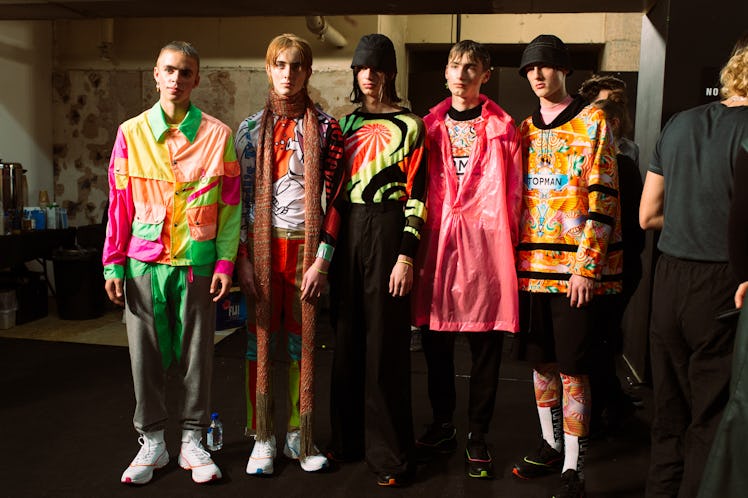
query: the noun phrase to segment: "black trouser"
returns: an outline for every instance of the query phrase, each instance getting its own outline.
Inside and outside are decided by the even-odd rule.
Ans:
[[[646,493],[646,497],[691,497],[696,495],[708,453],[728,397],[735,324],[716,320],[715,313],[734,307],[733,296],[738,284],[726,264],[686,261],[662,254],[657,264],[653,294],[650,342],[654,396],[654,416],[651,432],[651,461]]]
[[[621,321],[626,305],[625,298],[620,294],[595,296],[592,306],[593,320],[589,359],[589,369],[591,391],[594,402],[591,407],[591,422],[593,426],[600,423],[603,411],[607,408],[614,410],[620,408],[625,396],[616,372],[616,358],[621,349],[622,341]]]
[[[335,292],[336,341],[332,372],[331,395],[332,450],[345,458],[356,458],[364,454],[370,467],[377,473],[402,473],[408,469],[414,443],[411,404],[410,358],[410,297],[392,297],[388,290],[390,274],[398,256],[404,223],[402,204],[372,205],[353,205],[349,214],[349,219],[335,255],[339,287]]]
[[[472,358],[469,387],[468,432],[487,435],[494,410],[500,369],[503,340],[503,332],[468,332],[463,334],[469,342]],[[423,351],[426,359],[428,371],[428,392],[432,407],[434,423],[452,422],[456,404],[454,346],[458,333],[424,330],[422,337]]]

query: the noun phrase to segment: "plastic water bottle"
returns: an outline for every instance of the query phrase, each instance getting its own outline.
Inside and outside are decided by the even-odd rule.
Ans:
[[[210,425],[207,430],[207,439],[206,437],[207,448],[212,451],[217,451],[221,449],[223,445],[223,426],[218,413],[214,412],[211,416],[211,420]]]

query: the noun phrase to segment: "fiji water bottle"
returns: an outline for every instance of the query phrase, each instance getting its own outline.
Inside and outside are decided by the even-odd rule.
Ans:
[[[222,423],[219,419],[219,414],[215,411],[211,416],[211,421],[207,431],[207,439],[206,437],[207,448],[212,451],[217,451],[221,449],[223,445],[223,427]]]

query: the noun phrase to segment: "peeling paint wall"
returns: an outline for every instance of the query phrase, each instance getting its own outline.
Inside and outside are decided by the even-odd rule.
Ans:
[[[110,156],[118,124],[142,112],[158,100],[152,71],[122,70],[71,70],[58,71],[53,74],[53,116],[54,195],[56,202],[68,210],[69,223],[76,226],[101,222],[109,192],[107,176]],[[193,92],[191,101],[205,112],[218,118],[235,130],[242,119],[260,109],[264,104],[268,87],[266,72],[256,69],[239,69],[203,68],[200,84]],[[339,117],[351,111],[354,107],[347,101],[352,83],[350,70],[314,72],[309,87],[311,98],[330,114]]]
[[[140,71],[66,71],[53,73],[53,162],[55,183],[54,194],[57,203],[68,209],[69,223],[73,225],[82,225],[100,222],[108,195],[107,171],[109,158],[118,123],[136,113],[133,109],[143,108],[143,97]]]
[[[204,111],[218,118],[235,130],[241,120],[263,106],[268,86],[264,65],[264,53],[268,41],[279,32],[295,32],[307,38],[315,55],[310,95],[325,111],[338,118],[354,109],[347,99],[353,85],[349,62],[361,34],[384,32],[395,41],[399,64],[398,93],[408,106],[408,96],[405,88],[408,63],[406,45],[413,43],[449,43],[455,35],[455,17],[446,16],[342,16],[326,18],[349,40],[346,48],[338,49],[307,32],[303,17],[173,19],[166,25],[163,19],[115,19],[113,49],[105,56],[100,52],[102,20],[55,21],[52,117],[54,181],[55,201],[68,208],[70,225],[82,225],[100,222],[108,195],[107,169],[111,150],[118,124],[152,106],[158,100],[152,73],[154,49],[172,39],[190,39],[201,51],[201,82],[192,94],[193,102]],[[488,43],[527,43],[539,32],[563,33],[566,41],[605,44],[602,70],[636,70],[638,66],[640,14],[530,14],[524,15],[462,15],[462,38],[472,38]]]

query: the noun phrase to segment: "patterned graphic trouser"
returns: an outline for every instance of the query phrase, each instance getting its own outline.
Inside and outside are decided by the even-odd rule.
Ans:
[[[184,394],[180,424],[185,429],[199,429],[209,426],[210,400],[216,308],[209,291],[214,265],[187,267],[177,267],[160,264],[151,264],[128,259],[125,272],[126,323],[136,403],[136,408],[133,420],[136,430],[146,432],[163,429],[168,418],[165,399],[166,372],[171,365],[175,366],[181,375]]]
[[[271,349],[271,360],[280,331],[284,329],[287,333],[287,350],[289,359],[288,382],[289,410],[288,431],[298,429],[300,425],[300,371],[301,349],[301,286],[303,275],[304,241],[304,231],[273,228],[273,237],[271,243]],[[245,367],[247,415],[246,427],[247,433],[254,433],[256,429],[257,339],[255,323],[255,306],[248,306],[248,340]],[[254,256],[250,250],[250,258]]]

